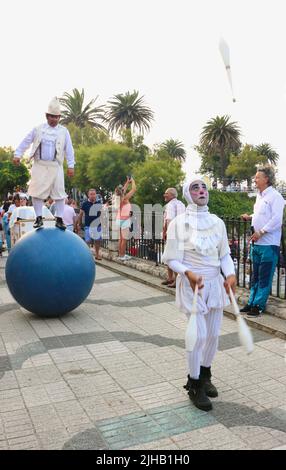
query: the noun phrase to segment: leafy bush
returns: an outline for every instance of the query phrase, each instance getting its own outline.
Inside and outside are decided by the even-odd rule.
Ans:
[[[211,213],[213,213],[220,217],[239,217],[241,214],[246,213],[250,214],[253,212],[253,208],[255,201],[255,197],[249,197],[247,193],[231,192],[223,192],[215,190],[209,190],[209,203],[208,205]]]

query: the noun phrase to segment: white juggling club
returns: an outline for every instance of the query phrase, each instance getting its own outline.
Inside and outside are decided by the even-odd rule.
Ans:
[[[189,353],[190,352],[194,349],[195,344],[197,340],[197,304],[198,288],[198,284],[196,284],[194,293],[192,306],[191,310],[191,314],[189,319],[186,331],[185,338],[186,349]]]
[[[248,354],[250,354],[254,349],[254,345],[252,335],[250,330],[247,324],[243,318],[240,313],[239,308],[234,295],[232,289],[230,288],[229,294],[233,307],[237,322],[238,330],[238,334],[242,345],[245,349]]]
[[[234,95],[233,89],[231,72],[230,63],[230,54],[229,47],[225,40],[222,38],[221,37],[219,44],[219,49],[225,66],[227,73],[228,79],[230,86],[232,94],[233,102],[236,102],[236,98],[235,100]]]

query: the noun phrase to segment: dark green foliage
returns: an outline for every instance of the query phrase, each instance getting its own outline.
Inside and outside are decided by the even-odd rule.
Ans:
[[[148,131],[154,118],[153,112],[144,102],[143,96],[139,97],[139,92],[134,90],[133,93],[128,92],[124,94],[118,94],[113,96],[111,100],[108,101],[106,114],[105,118],[108,123],[109,130],[113,132],[117,132],[123,129],[137,129],[140,133],[144,133],[144,131]]]
[[[213,213],[220,217],[239,217],[241,214],[246,213],[250,214],[253,212],[253,208],[255,201],[255,197],[249,198],[247,193],[224,192],[215,190],[209,190],[209,203],[208,205],[211,213]]]
[[[29,179],[29,172],[26,166],[22,163],[18,166],[14,166],[11,160],[9,161],[0,161],[0,194],[3,199],[6,196],[8,192],[13,192],[15,187],[19,186],[20,187],[25,187]]]

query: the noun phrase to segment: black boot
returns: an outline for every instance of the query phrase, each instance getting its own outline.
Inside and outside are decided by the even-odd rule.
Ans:
[[[212,368],[208,367],[201,366],[200,371],[200,378],[204,383],[204,385],[205,391],[208,397],[210,397],[214,398],[218,396],[218,392],[215,386],[212,384],[211,379],[211,369]]]
[[[64,223],[62,218],[60,217],[56,217],[56,221],[55,226],[60,229],[62,230],[66,230],[66,225]]]
[[[253,307],[247,304],[245,306],[240,309],[240,313],[246,313],[251,311],[252,308]]]
[[[35,221],[33,225],[33,228],[37,229],[43,227],[43,220],[42,216],[37,216]]]
[[[188,381],[185,387],[188,391],[189,396],[192,401],[196,407],[204,411],[208,411],[212,409],[212,404],[208,397],[207,396],[204,387],[204,382],[200,379],[194,379],[189,376],[188,377]]]

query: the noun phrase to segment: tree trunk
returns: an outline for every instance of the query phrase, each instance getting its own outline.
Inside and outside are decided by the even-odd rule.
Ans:
[[[225,155],[224,150],[222,147],[220,150],[220,154],[221,172],[221,181],[223,186],[223,190],[225,190],[227,185],[227,180],[225,176],[226,166],[225,159]]]

